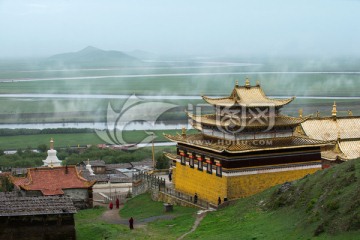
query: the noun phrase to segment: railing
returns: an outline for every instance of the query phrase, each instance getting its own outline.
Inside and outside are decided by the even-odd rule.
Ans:
[[[165,187],[165,189],[161,191],[159,191],[185,201],[193,204],[199,207],[201,207],[207,209],[212,206],[210,203],[198,197],[198,198],[195,204],[194,200],[194,196],[189,195],[175,190],[175,189]]]
[[[107,204],[108,203],[112,201],[114,204],[117,198],[120,202],[123,203],[125,202],[126,197],[128,193],[111,193],[111,195],[109,195],[102,193],[93,193],[93,199],[95,202],[99,202]]]

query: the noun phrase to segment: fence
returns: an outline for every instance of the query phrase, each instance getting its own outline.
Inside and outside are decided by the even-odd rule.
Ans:
[[[196,204],[194,201],[194,196],[189,195],[175,190],[175,189],[165,187],[165,188],[162,192],[176,198],[178,198],[187,202],[192,203],[197,206],[203,208],[207,209],[210,207],[216,208],[216,206],[214,206],[208,202],[200,198],[197,199]]]
[[[162,178],[145,172],[141,172],[133,174],[132,180],[133,184],[132,188],[132,192],[134,196],[144,193],[149,190],[155,190],[160,191],[165,189],[165,179]]]
[[[98,202],[104,203],[106,204],[110,202],[111,200],[114,204],[117,198],[120,202],[124,203],[126,198],[128,194],[129,193],[111,193],[111,195],[109,195],[99,192],[101,193],[93,193],[93,201]]]
[[[195,204],[194,200],[194,196],[183,193],[175,190],[176,189],[166,187],[165,183],[165,179],[154,175],[149,174],[145,172],[140,172],[133,175],[133,185],[132,192],[134,196],[144,193],[149,190],[154,193],[155,192],[160,192],[182,200],[186,202],[190,203],[198,207],[207,209],[210,207],[215,208],[218,206],[213,205],[206,201],[198,198]]]

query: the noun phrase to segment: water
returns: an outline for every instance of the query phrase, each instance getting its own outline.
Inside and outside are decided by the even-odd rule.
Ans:
[[[217,72],[211,73],[207,72],[201,73],[176,73],[154,74],[133,74],[111,75],[94,76],[72,77],[61,77],[39,78],[30,78],[8,79],[4,79],[0,80],[0,82],[12,82],[35,81],[47,81],[68,80],[72,80],[95,79],[118,78],[142,78],[146,77],[148,78],[157,77],[192,76],[208,76],[227,75],[231,76],[232,75],[241,75],[264,74],[352,74],[350,75],[356,74],[360,74],[360,72],[326,72],[304,71],[296,72],[298,71],[290,72],[265,72],[267,71],[261,72],[253,72],[249,71],[247,72]]]
[[[88,122],[80,123],[68,122],[70,123],[40,123],[18,124],[0,124],[0,129],[46,129],[69,128],[84,129],[86,128],[102,130],[113,130],[113,127],[107,127],[107,124],[104,122],[100,122],[92,123]],[[161,122],[153,124],[149,123],[139,122],[131,122],[129,123],[118,124],[117,128],[123,130],[161,130],[182,129],[183,127],[190,128],[190,125],[187,123],[174,123],[176,124],[171,123]]]
[[[124,95],[102,94],[0,94],[0,98],[34,98],[57,99],[128,99],[131,95]],[[201,96],[191,95],[140,95],[136,97],[139,97],[140,99],[151,100],[201,100],[202,98]],[[339,100],[343,99],[352,100],[360,99],[360,96],[350,97],[323,96],[298,96],[295,98],[302,99],[330,99]],[[268,96],[271,98],[289,98],[293,96]],[[214,97],[224,97],[222,96],[211,96]]]

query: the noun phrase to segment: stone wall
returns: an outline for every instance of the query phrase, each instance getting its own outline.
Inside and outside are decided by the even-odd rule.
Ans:
[[[70,197],[72,200],[74,204],[77,209],[82,209],[91,208],[92,206],[92,199],[91,201],[89,200],[88,189],[65,189],[63,190],[65,195]]]

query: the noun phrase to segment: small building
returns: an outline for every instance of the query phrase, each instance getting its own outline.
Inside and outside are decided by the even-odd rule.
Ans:
[[[56,196],[20,197],[12,193],[0,193],[0,239],[15,240],[23,239],[30,240],[53,239],[63,239],[76,240],[74,217],[76,210],[70,198],[65,196]]]
[[[54,167],[50,168],[48,167],[32,168],[28,169],[26,177],[11,177],[12,181],[22,193],[25,196],[66,196],[70,197],[77,208],[82,209],[92,207],[92,187],[96,181],[89,181],[82,177],[75,166],[62,166],[60,167]]]
[[[105,161],[101,160],[90,160],[86,161],[83,161],[78,164],[80,168],[86,168],[87,165],[90,165],[92,170],[94,174],[105,174],[106,172],[106,166]]]

